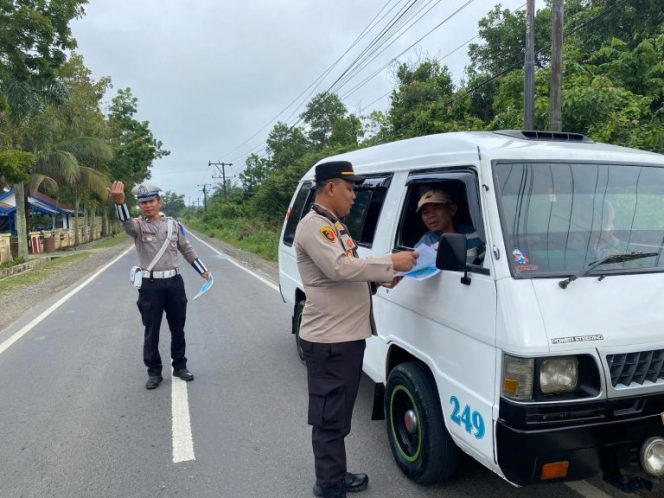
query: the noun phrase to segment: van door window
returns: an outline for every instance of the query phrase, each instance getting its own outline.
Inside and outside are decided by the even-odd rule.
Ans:
[[[413,248],[425,243],[436,250],[441,233],[460,233],[465,234],[468,242],[467,261],[470,267],[483,265],[486,241],[483,228],[476,175],[469,170],[448,172],[434,172],[423,174],[411,175],[407,184],[407,191],[401,214],[396,243],[396,248]]]
[[[360,246],[365,247],[372,247],[377,224],[380,214],[391,180],[391,175],[387,176],[383,175],[378,177],[367,177],[364,182],[356,187],[356,198],[350,213],[342,219],[356,243]]]
[[[302,216],[307,212],[313,201],[314,196],[311,189],[312,185],[310,181],[309,182],[303,183],[294,201],[292,206],[287,214],[287,219],[283,237],[283,243],[288,246],[292,246],[297,225]]]

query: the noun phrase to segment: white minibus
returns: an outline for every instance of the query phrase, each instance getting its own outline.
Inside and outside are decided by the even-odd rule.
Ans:
[[[443,190],[457,206],[454,224],[470,228],[481,243],[472,260],[467,258],[468,229],[442,235],[435,247],[437,274],[424,280],[406,277],[393,289],[379,288],[373,300],[378,335],[368,339],[363,368],[375,387],[374,419],[385,418],[387,435],[396,463],[408,477],[421,484],[444,480],[454,474],[461,450],[515,485],[585,479],[599,474],[614,482],[656,481],[664,475],[664,171],[663,155],[595,142],[580,134],[510,130],[490,132],[459,132],[420,137],[349,152],[321,160],[347,160],[367,179],[357,187],[355,204],[344,221],[359,246],[360,257],[415,247],[426,230],[416,204],[427,190]],[[283,299],[292,305],[295,342],[305,297],[296,262],[293,240],[298,221],[311,208],[315,164],[300,181],[288,209],[279,244],[280,287]]]

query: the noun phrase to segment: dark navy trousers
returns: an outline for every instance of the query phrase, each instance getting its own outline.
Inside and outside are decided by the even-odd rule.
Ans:
[[[316,480],[318,485],[324,487],[336,486],[346,473],[346,455],[344,439],[350,433],[352,414],[359,387],[362,371],[363,356],[366,344],[364,340],[335,343],[315,343],[301,340],[307,366],[309,399],[308,422],[312,426],[312,443],[315,461]]]
[[[155,279],[143,278],[137,304],[145,327],[143,352],[144,362],[149,376],[157,376],[162,374],[162,363],[158,348],[161,323],[164,312],[171,332],[171,351],[172,365],[174,369],[186,368],[185,348],[186,348],[184,329],[186,318],[187,298],[185,292],[183,280],[180,274],[168,279]]]

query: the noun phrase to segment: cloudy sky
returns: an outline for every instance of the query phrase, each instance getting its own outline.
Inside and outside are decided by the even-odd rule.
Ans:
[[[468,61],[467,45],[448,55],[477,34],[477,23],[497,2],[493,0],[265,0],[236,1],[202,0],[90,0],[84,17],[71,23],[81,54],[96,79],[110,75],[114,88],[105,98],[107,105],[118,89],[129,87],[138,99],[138,119],[149,121],[152,132],[172,154],[155,162],[151,180],[166,190],[185,195],[186,204],[202,202],[202,185],[220,182],[212,176],[220,174],[208,161],[234,163],[225,174],[238,175],[249,152],[262,152],[267,134],[278,119],[292,125],[306,105],[307,97],[329,88],[401,10],[412,4],[408,14],[390,31],[395,35],[376,47],[364,68],[337,90],[350,112],[367,116],[374,109],[387,110],[390,90],[395,87],[392,60],[414,63],[424,57],[443,58],[458,84]],[[526,0],[503,0],[501,5],[512,10],[522,7]],[[332,66],[326,77],[319,78]]]

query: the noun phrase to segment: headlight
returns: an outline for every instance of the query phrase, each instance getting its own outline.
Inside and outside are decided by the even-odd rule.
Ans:
[[[660,477],[664,476],[664,440],[660,437],[653,437],[644,443],[640,451],[640,461],[643,468],[649,475],[656,477]]]
[[[577,357],[559,357],[555,358],[544,359],[541,363],[539,370],[539,386],[542,394],[557,394],[573,392],[576,388],[578,384],[579,363]]]
[[[502,395],[515,400],[532,400],[534,369],[534,359],[520,358],[504,354],[503,359]]]

